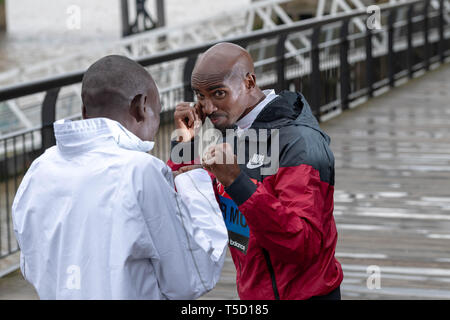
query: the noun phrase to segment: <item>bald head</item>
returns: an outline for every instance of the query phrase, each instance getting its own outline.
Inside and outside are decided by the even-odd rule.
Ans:
[[[253,61],[249,53],[244,48],[232,43],[218,43],[201,55],[196,64],[191,79],[193,87],[202,85],[206,82],[212,82],[225,80],[232,77],[237,77],[243,79],[249,74],[254,74],[254,68]]]
[[[158,95],[156,84],[148,72],[140,65],[134,61],[124,56],[115,55],[111,55],[102,58],[89,67],[84,76],[82,82],[82,100],[87,113],[90,117],[97,116],[107,116],[116,115],[121,112],[126,112],[131,102],[137,97],[150,93],[150,100],[155,100]]]

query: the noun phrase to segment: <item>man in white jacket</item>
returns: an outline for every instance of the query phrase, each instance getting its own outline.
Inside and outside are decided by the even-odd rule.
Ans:
[[[82,85],[83,121],[57,121],[54,126],[57,145],[46,150],[44,154],[34,161],[23,179],[13,203],[13,218],[15,234],[21,249],[21,270],[26,280],[32,283],[41,299],[194,299],[211,290],[218,281],[226,252],[227,232],[217,204],[209,175],[201,168],[178,175],[174,180],[171,171],[163,162],[147,153],[153,146],[153,140],[159,126],[159,114],[161,107],[157,88],[152,78],[138,63],[121,56],[108,56],[94,63],[84,75]]]

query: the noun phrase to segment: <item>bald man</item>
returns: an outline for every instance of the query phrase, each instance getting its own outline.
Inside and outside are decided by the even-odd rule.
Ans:
[[[214,195],[213,187],[207,171],[200,169],[178,175],[174,181],[171,170],[163,162],[147,153],[153,148],[153,141],[159,125],[160,100],[157,88],[152,78],[142,66],[125,57],[112,55],[102,58],[87,70],[82,80],[83,121],[57,121],[54,126],[57,145],[46,150],[44,154],[34,161],[22,181],[13,204],[14,229],[21,251],[21,268],[23,275],[35,288],[41,299],[194,299],[212,289],[218,280],[225,256],[227,243],[227,231]],[[200,190],[197,194],[190,193],[192,189]]]
[[[226,141],[232,141],[234,145],[220,143],[212,147],[204,154],[194,154],[210,172],[213,178],[217,197],[229,233],[229,247],[237,272],[237,289],[241,299],[340,299],[340,284],[343,278],[342,268],[335,256],[337,233],[333,216],[334,158],[329,146],[329,137],[321,130],[304,97],[299,93],[285,91],[278,94],[273,90],[262,91],[257,85],[252,58],[246,50],[239,46],[229,43],[221,43],[212,47],[199,57],[192,74],[191,85],[197,97],[197,104],[182,103],[177,106],[175,113],[175,123],[180,132],[174,146],[195,144],[194,124],[209,118],[216,129],[225,134]],[[174,163],[175,153],[168,164],[175,170],[192,163],[193,159],[184,158],[182,162]],[[267,170],[274,165],[276,170]]]

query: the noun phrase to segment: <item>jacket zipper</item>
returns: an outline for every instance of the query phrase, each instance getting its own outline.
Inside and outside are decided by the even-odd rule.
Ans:
[[[269,253],[264,249],[262,249],[267,265],[269,271],[270,277],[271,275],[272,286],[274,294],[275,300],[280,300],[280,298],[277,286],[275,277],[275,273],[270,259]]]

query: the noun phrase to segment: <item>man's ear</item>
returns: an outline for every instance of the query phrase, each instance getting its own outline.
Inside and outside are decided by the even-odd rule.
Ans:
[[[147,115],[146,112],[146,107],[145,105],[147,97],[141,94],[139,94],[135,96],[131,102],[129,110],[129,112],[134,119],[138,122],[144,121]]]
[[[246,74],[245,79],[246,88],[249,89],[249,90],[254,88],[255,86],[256,88],[256,78],[254,74],[249,72],[249,73]]]

